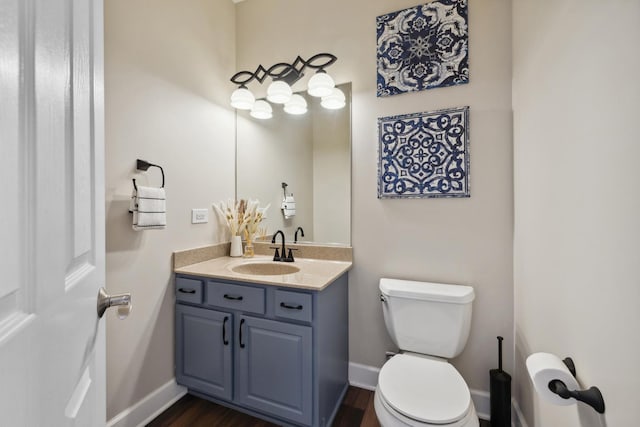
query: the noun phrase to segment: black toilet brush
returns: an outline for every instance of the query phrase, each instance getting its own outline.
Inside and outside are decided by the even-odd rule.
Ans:
[[[502,345],[503,337],[497,336],[498,344],[499,364],[498,369],[494,369],[490,370],[490,417],[491,427],[511,427],[511,376],[502,369]]]

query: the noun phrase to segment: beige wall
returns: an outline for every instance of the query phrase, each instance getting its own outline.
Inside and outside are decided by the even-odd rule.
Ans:
[[[210,208],[212,201],[234,197],[234,115],[227,102],[232,87],[227,78],[235,71],[234,8],[229,0],[137,0],[110,0],[105,2],[106,182],[106,245],[107,289],[110,293],[131,292],[134,309],[126,321],[118,321],[113,311],[107,314],[107,414],[110,418],[131,406],[174,377],[173,360],[173,297],[171,266],[171,251],[209,244],[220,240],[220,234],[213,222],[202,225],[190,225],[191,208]],[[160,177],[155,170],[140,174],[135,171],[136,157],[162,165],[165,171],[168,209],[166,230],[135,232],[131,229],[131,216],[127,211],[133,176],[143,185],[159,185]]]
[[[517,346],[516,353],[516,395],[530,427],[636,426],[640,417],[637,392],[640,388],[640,309],[640,254],[638,250],[640,199],[638,188],[640,177],[637,115],[640,110],[640,84],[636,77],[640,59],[637,43],[640,38],[640,2],[621,0],[602,2],[577,0],[543,1],[514,1],[513,88],[515,162],[515,262],[514,266]],[[585,388],[595,385],[601,389],[606,403],[606,414],[603,418],[586,406],[555,407],[535,396],[523,362],[530,353],[550,352],[562,357],[571,356],[576,364],[579,380]]]
[[[380,277],[438,281],[473,285],[477,291],[471,335],[466,350],[454,363],[472,388],[488,390],[488,370],[496,365],[496,335],[505,335],[509,347],[513,334],[512,239],[511,50],[511,6],[507,0],[470,0],[470,84],[380,99],[376,98],[376,16],[415,5],[416,1],[360,0],[356,1],[260,0],[238,3],[237,8],[237,65],[239,70],[295,59],[297,55],[307,57],[320,52],[333,52],[339,59],[329,70],[336,82],[353,82],[353,135],[352,242],[354,249],[354,267],[350,273],[350,358],[352,362],[382,366],[385,350],[393,348],[384,327],[377,288]],[[377,147],[376,119],[383,116],[464,106],[471,106],[471,199],[381,200],[376,199]],[[506,368],[511,369],[512,356],[508,350]]]

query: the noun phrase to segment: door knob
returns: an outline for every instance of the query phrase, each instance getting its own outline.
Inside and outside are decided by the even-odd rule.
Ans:
[[[107,294],[105,289],[101,287],[98,294],[97,309],[97,314],[100,319],[103,315],[107,308],[117,306],[118,308],[118,317],[122,319],[126,318],[132,310],[131,299],[131,294],[127,293],[111,295]]]

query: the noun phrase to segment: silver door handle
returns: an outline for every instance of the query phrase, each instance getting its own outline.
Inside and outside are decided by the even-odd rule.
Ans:
[[[132,310],[131,299],[131,294],[127,293],[111,295],[107,294],[105,289],[101,287],[98,294],[97,309],[98,318],[102,318],[107,308],[111,307],[118,306],[118,317],[122,319],[126,318]]]

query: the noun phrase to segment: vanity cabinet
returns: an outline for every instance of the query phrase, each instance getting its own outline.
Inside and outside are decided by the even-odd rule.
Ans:
[[[312,327],[241,315],[240,326],[242,340],[239,344],[239,356],[237,401],[244,406],[306,425],[311,424],[312,408]]]
[[[177,343],[180,350],[176,352],[176,375],[180,383],[186,386],[223,399],[232,399],[232,351],[230,334],[232,325],[232,314],[178,304],[176,308],[176,331],[180,341]]]
[[[347,276],[344,274],[323,290],[317,291],[181,275],[176,275],[176,378],[178,383],[187,387],[191,393],[281,425],[323,427],[330,425],[339,407],[348,386],[348,349]]]

